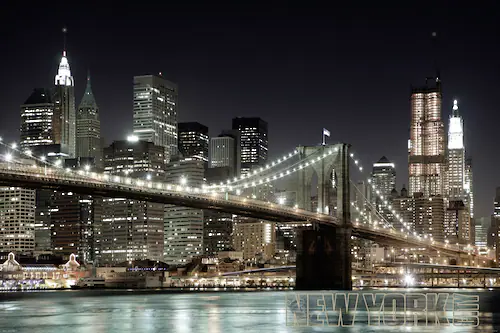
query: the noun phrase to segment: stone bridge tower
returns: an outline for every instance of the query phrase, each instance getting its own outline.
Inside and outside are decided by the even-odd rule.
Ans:
[[[332,215],[333,207],[329,207],[331,190],[333,186],[332,181],[336,182],[337,195],[336,214],[340,222],[338,226],[322,225],[314,225],[313,229],[307,229],[299,230],[297,252],[297,290],[323,290],[327,289],[346,290],[352,290],[350,242],[352,228],[350,215],[349,144],[334,144],[336,145],[302,146],[298,147],[300,160],[307,160],[309,164],[298,171],[297,204],[300,209],[311,210],[311,184],[315,173],[318,178],[318,213],[328,214]],[[317,162],[310,162],[317,159],[321,157]]]

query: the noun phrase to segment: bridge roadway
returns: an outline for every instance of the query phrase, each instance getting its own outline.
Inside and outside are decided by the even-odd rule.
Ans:
[[[108,197],[125,198],[203,209],[208,209],[283,223],[292,222],[304,222],[317,223],[340,226],[340,222],[336,217],[257,200],[253,200],[225,193],[210,192],[208,188],[193,188],[120,176],[92,172],[68,170],[60,168],[50,168],[41,166],[6,163],[0,163],[0,185],[9,186],[17,186],[27,188],[56,190]],[[403,234],[393,229],[379,227],[361,223],[353,223],[352,228],[352,235],[358,237],[371,240],[383,245],[420,248],[428,252],[439,251],[443,254],[462,257],[469,256],[469,252],[454,245],[446,244],[415,236]]]

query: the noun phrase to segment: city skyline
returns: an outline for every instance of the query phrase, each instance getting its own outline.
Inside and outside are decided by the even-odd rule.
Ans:
[[[288,46],[280,49],[270,44],[270,37],[255,40],[248,51],[263,45],[268,52],[243,54],[243,40],[251,39],[250,28],[253,24],[246,22],[238,33],[242,34],[242,40],[236,43],[236,55],[230,54],[217,62],[215,67],[221,72],[214,87],[206,87],[211,71],[206,69],[215,58],[217,45],[207,51],[207,60],[201,61],[196,56],[180,62],[179,56],[168,55],[169,61],[161,60],[158,48],[150,53],[154,60],[146,64],[144,58],[125,55],[115,63],[95,61],[101,57],[109,60],[109,48],[98,34],[97,28],[104,23],[97,20],[88,37],[83,36],[78,23],[68,22],[68,57],[75,80],[75,97],[77,101],[82,97],[87,68],[93,72],[93,88],[98,96],[102,119],[103,134],[108,144],[113,140],[122,139],[131,132],[132,106],[132,79],[134,75],[155,74],[162,70],[167,79],[179,83],[179,121],[197,121],[209,127],[211,136],[217,135],[221,130],[229,128],[232,118],[237,116],[260,117],[269,123],[270,158],[276,157],[296,145],[320,143],[320,129],[325,126],[333,133],[328,142],[350,142],[366,168],[384,154],[396,163],[398,190],[404,183],[408,188],[406,143],[410,118],[409,85],[419,86],[433,70],[430,53],[430,30],[407,30],[415,39],[405,44],[397,55],[387,57],[392,61],[398,60],[392,67],[396,73],[397,68],[405,67],[406,72],[395,74],[391,84],[395,89],[390,96],[377,96],[382,90],[374,85],[380,73],[378,66],[383,67],[386,48],[383,52],[369,51],[376,56],[349,63],[351,79],[346,82],[347,72],[338,68],[347,58],[360,51],[358,46],[350,51],[338,51],[335,45],[317,44],[317,48],[325,47],[327,55],[336,50],[338,58],[325,65],[325,54],[319,57],[329,80],[335,77],[350,89],[345,90],[320,75],[312,81],[305,68],[314,68],[311,56],[301,49],[298,55]],[[488,145],[494,143],[494,137],[487,140],[486,129],[495,123],[496,115],[484,100],[493,86],[484,87],[481,81],[482,92],[470,87],[471,69],[463,70],[461,61],[475,58],[473,54],[448,60],[452,51],[440,53],[443,88],[443,119],[447,119],[454,99],[458,100],[466,125],[465,138],[469,152],[474,160],[477,216],[491,215],[494,192],[500,175],[494,173],[497,157],[486,154]],[[0,129],[0,135],[7,140],[18,141],[19,108],[35,87],[50,87],[62,46],[60,21],[42,28],[48,47],[35,56],[22,53],[21,58],[31,59],[21,71],[28,71],[22,83],[12,82],[12,92],[4,96],[9,113],[5,112],[5,124]],[[456,26],[441,28],[436,23],[440,43],[449,44],[457,41],[458,35],[452,32]],[[259,32],[269,29],[274,37],[282,31],[277,24],[263,18],[263,26],[259,26]],[[240,61],[259,72],[253,75],[248,71],[231,73],[233,66],[240,66]],[[301,64],[298,88],[290,89],[295,81],[283,82],[295,77],[293,64]],[[218,24],[209,21],[208,28],[216,31],[235,23],[224,21]],[[310,33],[315,29],[309,28],[302,35],[310,38],[304,42],[310,46],[319,40]],[[272,68],[273,54],[285,57],[288,63],[284,65],[278,61],[276,68]],[[400,59],[411,48],[429,50]],[[362,74],[364,66],[361,60],[367,60],[374,68],[371,72]],[[200,33],[192,35],[198,47],[205,44]],[[355,92],[368,95],[369,101],[356,101]],[[92,52],[88,51],[90,37],[98,39]],[[382,42],[390,37],[402,38],[400,34],[392,31],[388,37],[381,36]],[[461,34],[461,39],[472,44],[470,33]],[[180,54],[191,54],[189,46],[180,47]],[[108,76],[114,76],[114,89],[108,88]],[[14,33],[20,35],[34,32],[25,28]],[[286,26],[297,33],[297,27],[285,20]],[[353,46],[351,41],[335,40],[338,45],[346,44]],[[240,86],[236,89],[229,87],[237,79]],[[321,35],[339,35],[334,29]],[[12,72],[4,67],[7,81]],[[120,65],[129,64],[131,68],[119,69]],[[189,33],[184,32],[180,35],[187,40]],[[391,125],[381,124],[388,117]],[[126,38],[122,41],[118,45],[125,47]],[[8,43],[16,43],[13,37]],[[385,108],[386,116],[380,116]],[[480,66],[472,61],[471,66]],[[257,85],[257,74],[261,75]],[[392,81],[384,78],[385,83]]]

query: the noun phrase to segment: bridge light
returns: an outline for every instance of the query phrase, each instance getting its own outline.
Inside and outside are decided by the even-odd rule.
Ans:
[[[239,189],[236,190],[236,195],[239,195],[237,196],[241,195],[241,190]]]
[[[32,155],[32,154],[31,150],[27,149],[28,150],[25,150],[24,154],[31,157]]]
[[[147,174],[146,177],[147,180],[151,180],[151,178],[152,178],[150,174]]]
[[[363,171],[363,167],[360,166],[359,169],[359,171]]]
[[[46,161],[46,156],[41,156],[40,159],[43,163],[44,162]]]
[[[58,160],[55,161],[55,166],[60,167],[62,163],[62,161],[58,159]]]
[[[187,178],[185,176],[181,176],[180,180],[180,184],[182,185],[186,185],[187,183]]]
[[[13,149],[16,149],[17,147],[17,143],[13,142],[11,145],[12,150]]]
[[[85,165],[84,167],[85,171],[89,171],[90,169],[90,165]]]
[[[287,200],[283,197],[279,197],[281,198],[278,198],[278,202],[280,205],[284,205],[286,201]]]
[[[4,156],[5,161],[10,162],[12,159],[12,154],[8,153]]]

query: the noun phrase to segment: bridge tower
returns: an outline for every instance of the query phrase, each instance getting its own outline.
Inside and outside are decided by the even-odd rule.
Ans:
[[[352,230],[350,215],[349,150],[349,144],[337,144],[333,145],[309,146],[301,146],[297,148],[301,160],[311,161],[324,156],[319,162],[312,163],[298,171],[297,206],[302,209],[311,210],[311,184],[315,173],[318,179],[318,213],[333,215],[335,211],[340,223],[338,226],[316,225],[311,229],[302,229],[298,231],[297,262],[297,272],[296,285],[298,290],[348,290],[352,289],[350,241]],[[329,207],[334,181],[337,193],[336,209]]]

